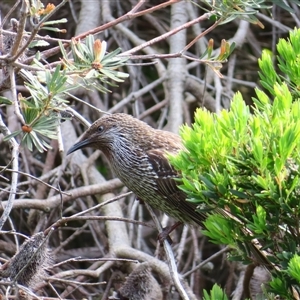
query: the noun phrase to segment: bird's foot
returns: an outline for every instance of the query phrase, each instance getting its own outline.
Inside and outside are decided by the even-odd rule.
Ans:
[[[165,227],[158,235],[158,239],[160,243],[161,247],[166,239],[170,244],[170,245],[172,244],[172,240],[169,235],[169,234],[179,226],[183,223],[181,222],[176,222],[176,223],[170,226]]]
[[[136,196],[136,200],[140,203],[138,204],[144,205],[144,201],[141,199],[137,197]]]

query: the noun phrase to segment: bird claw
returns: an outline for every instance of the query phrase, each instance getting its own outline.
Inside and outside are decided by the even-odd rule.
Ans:
[[[166,239],[167,241],[171,246],[173,242],[170,236],[169,237],[170,229],[171,226],[168,227],[165,227],[158,235],[157,239],[160,243],[160,246],[163,246],[163,243]]]
[[[161,245],[163,245],[163,243],[166,239],[168,241],[171,246],[173,244],[172,240],[169,235],[169,234],[179,226],[183,223],[181,222],[176,222],[176,223],[170,226],[165,227],[158,235],[158,239]]]

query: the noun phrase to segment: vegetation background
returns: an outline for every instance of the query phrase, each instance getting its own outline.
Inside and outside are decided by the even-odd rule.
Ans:
[[[216,113],[229,108],[234,92],[240,91],[247,104],[251,104],[255,86],[260,86],[258,74],[258,61],[264,48],[276,54],[276,44],[280,38],[286,38],[290,30],[300,25],[300,11],[296,1],[263,1],[154,1],[135,1],[75,0],[67,2],[51,16],[51,20],[67,19],[67,23],[55,24],[56,31],[39,28],[38,34],[50,45],[39,45],[23,52],[18,61],[4,57],[11,43],[5,30],[14,31],[14,23],[8,22],[12,17],[21,20],[25,1],[1,1],[0,5],[2,21],[14,5],[14,9],[3,27],[0,58],[2,73],[0,88],[3,98],[0,107],[2,133],[19,131],[18,141],[27,130],[21,122],[15,105],[7,105],[3,99],[21,99],[29,96],[28,89],[19,73],[20,69],[35,72],[28,58],[40,52],[42,56],[41,63],[53,70],[62,57],[62,53],[55,51],[59,40],[70,45],[72,37],[82,36],[83,40],[89,32],[97,39],[107,41],[107,51],[112,52],[119,47],[131,57],[125,66],[120,66],[119,70],[130,75],[116,86],[102,85],[111,91],[103,93],[91,85],[88,90],[79,86],[71,91],[64,91],[64,99],[70,101],[68,105],[77,113],[75,120],[70,120],[70,112],[57,105],[58,111],[65,112],[66,121],[61,123],[59,135],[61,139],[49,141],[51,149],[47,151],[39,151],[35,146],[31,152],[26,146],[21,147],[19,157],[11,143],[3,141],[4,136],[0,134],[0,198],[2,205],[1,211],[9,204],[9,194],[15,197],[9,217],[5,223],[1,223],[0,247],[1,259],[3,263],[14,255],[25,239],[54,225],[55,229],[47,240],[54,263],[48,262],[49,254],[45,252],[40,259],[47,260],[48,274],[40,274],[45,280],[27,284],[38,296],[74,299],[114,299],[114,292],[126,293],[124,286],[125,279],[136,267],[138,261],[147,263],[135,271],[131,282],[127,281],[130,289],[134,290],[134,280],[148,283],[134,291],[140,296],[135,299],[180,299],[178,292],[172,285],[170,274],[162,248],[157,244],[157,231],[148,212],[110,171],[108,163],[100,152],[88,149],[67,158],[65,153],[85,129],[77,120],[92,122],[100,117],[101,111],[130,113],[154,127],[177,132],[183,123],[192,124],[196,107],[204,107]],[[199,229],[186,226],[172,233],[173,249],[179,273],[183,275],[185,288],[190,299],[201,299],[204,289],[210,290],[215,283],[219,284],[232,299],[243,299],[242,283],[245,270],[244,265],[226,260],[227,248],[209,242]],[[233,16],[226,24],[218,24],[208,15],[214,3],[220,12],[230,8]],[[220,59],[220,53],[228,57],[221,40],[227,40],[229,48],[234,41],[236,47],[227,60]],[[237,8],[248,8],[252,5],[256,10],[256,20],[249,21],[249,15]],[[30,33],[34,32],[36,23],[28,18],[25,29]],[[175,221],[156,211],[165,226]],[[256,288],[265,278],[259,273],[255,279],[259,284],[252,283]],[[18,158],[17,172],[11,172],[14,167],[12,157]],[[205,260],[209,262],[205,267],[194,268]],[[7,291],[7,285],[3,285],[2,292],[14,294],[13,290]],[[15,193],[9,193],[14,182],[17,188]],[[56,7],[65,1],[51,1]],[[162,294],[150,294],[158,289],[157,282]],[[92,207],[85,215],[75,215]],[[39,1],[30,1],[32,7],[37,6]],[[70,217],[60,223],[61,217]],[[110,204],[97,206],[106,201]],[[177,32],[178,27],[186,28]]]

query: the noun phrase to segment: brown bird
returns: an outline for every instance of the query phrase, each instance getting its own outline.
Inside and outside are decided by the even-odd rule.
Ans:
[[[118,113],[118,114],[107,115],[94,122],[88,130],[84,133],[79,142],[69,149],[68,154],[85,147],[90,147],[101,150],[105,155],[111,164],[112,169],[119,178],[129,189],[135,193],[137,197],[147,203],[153,208],[158,209],[182,223],[202,225],[206,218],[205,214],[195,210],[198,206],[186,200],[187,196],[183,191],[178,188],[178,182],[176,179],[181,176],[170,164],[167,158],[167,153],[175,154],[179,152],[183,147],[179,136],[171,132],[154,129],[145,123],[127,114]],[[254,255],[259,262],[265,265],[269,264],[265,254],[259,242],[255,239],[248,243],[247,247]],[[238,225],[241,221],[234,217],[229,211],[219,208],[215,208],[214,211],[228,218],[235,219]],[[171,231],[178,226],[179,223],[168,228],[160,234],[159,239],[165,239]],[[245,234],[251,238],[252,234],[248,229],[243,228]]]
[[[178,183],[175,179],[179,177],[178,173],[170,164],[167,158],[167,153],[177,154],[183,147],[180,137],[173,133],[166,131],[154,129],[145,123],[129,115],[121,113],[106,115],[94,122],[88,130],[84,133],[79,142],[69,149],[68,154],[85,147],[90,147],[101,150],[110,162],[113,170],[117,176],[129,189],[135,193],[137,197],[150,205],[151,207],[159,210],[179,221],[185,223],[201,225],[204,219],[204,215],[196,211],[196,205],[190,202],[186,201],[186,194],[178,188]]]

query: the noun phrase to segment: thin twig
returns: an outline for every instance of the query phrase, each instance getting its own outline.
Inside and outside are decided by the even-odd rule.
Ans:
[[[191,26],[199,22],[209,19],[209,17],[215,12],[211,11],[213,12],[206,13],[196,19],[186,23],[164,34],[150,40],[142,44],[127,51],[122,53],[122,56],[127,56],[133,53],[135,53],[141,50],[158,42],[164,40],[182,30],[186,29]],[[209,30],[208,28],[206,31]],[[185,49],[184,47],[183,52]]]
[[[11,177],[11,186],[10,190],[11,192],[7,201],[2,215],[0,219],[0,231],[9,216],[9,215],[13,206],[13,202],[14,202],[17,190],[18,179],[19,161],[18,157],[19,153],[19,145],[14,138],[13,138],[8,141],[11,147],[12,163],[12,170],[14,170]],[[10,133],[9,129],[5,126],[0,113],[0,131],[5,135],[11,134]]]
[[[66,225],[66,223],[73,221],[88,221],[95,220],[100,221],[98,220],[105,221],[118,221],[136,224],[138,225],[142,225],[147,227],[154,228],[154,226],[148,223],[144,222],[142,222],[126,218],[121,217],[105,216],[96,216],[92,215],[94,216],[82,216],[72,217],[74,216],[68,217],[64,217],[57,221],[44,231],[44,234],[47,235],[49,231]]]
[[[21,48],[15,55],[11,55],[13,56],[7,60],[10,61],[14,61],[27,49],[29,45],[33,40],[45,22],[47,20],[54,14],[64,5],[70,0],[64,0],[56,6],[55,9],[54,9],[43,18],[42,19],[34,28],[29,38],[25,40],[24,46],[23,44]],[[25,26],[22,30],[22,36],[20,37],[23,37],[23,33]],[[19,30],[18,28],[18,32],[19,34]]]
[[[17,7],[17,5],[18,7],[21,0],[17,0],[16,2],[5,16],[3,19],[3,21],[1,23],[1,32],[5,32],[5,30],[2,31],[2,29],[4,25],[8,19],[9,17]]]
[[[14,42],[11,48],[10,53],[8,57],[8,61],[12,61],[11,58],[14,57],[18,50],[23,38],[23,33],[26,25],[27,11],[28,13],[27,1],[23,0],[22,1],[22,3],[20,11],[20,18],[18,24],[17,34],[14,40]]]
[[[113,261],[120,262],[118,261],[124,262],[128,262],[139,263],[139,261],[135,259],[115,258],[98,258],[94,259],[88,258],[75,257],[70,259],[69,259],[56,264],[51,267],[54,268],[55,268],[67,263],[72,262],[88,262],[109,261]]]
[[[103,202],[97,205],[85,210],[73,215],[73,217],[75,217],[83,215],[94,210],[102,207],[106,205],[111,203],[128,196],[132,194],[132,192],[129,192],[125,193]]]
[[[114,26],[124,21],[129,20],[136,18],[145,14],[151,13],[157,10],[164,8],[177,2],[179,2],[175,0],[171,0],[167,1],[147,9],[134,13],[130,13],[135,11],[135,7],[132,8],[131,11],[124,15],[105,24],[76,36],[74,39],[77,40],[83,39],[87,36],[96,34],[100,32],[104,32],[105,30]],[[54,55],[60,51],[60,47],[58,46],[53,48],[52,48],[41,53],[42,58],[46,59],[47,58]],[[27,60],[23,63],[29,63],[33,60],[34,56],[27,58]],[[68,44],[64,44],[64,48],[68,46]],[[136,6],[140,7],[140,3],[139,4],[138,2]]]
[[[68,196],[71,196],[71,194],[66,192],[62,192],[60,189],[56,188],[53,186],[34,176],[28,173],[17,170],[18,171],[11,169],[5,169],[6,171],[11,172],[15,172],[22,175],[26,176],[37,181],[58,192]],[[5,167],[0,166],[0,169],[5,168]]]
[[[174,284],[181,297],[185,300],[189,300],[189,298],[183,286],[180,281],[177,269],[175,258],[171,247],[166,238],[163,242],[163,244],[167,258],[171,276]],[[157,217],[153,211],[150,205],[148,205],[145,201],[145,204],[156,226],[159,230],[159,233],[163,231],[162,227]]]
[[[184,278],[188,276],[194,272],[198,269],[201,268],[214,259],[219,256],[227,252],[231,251],[231,248],[228,246],[215,253],[208,258],[203,261],[196,266],[192,269],[184,274],[183,275]]]

